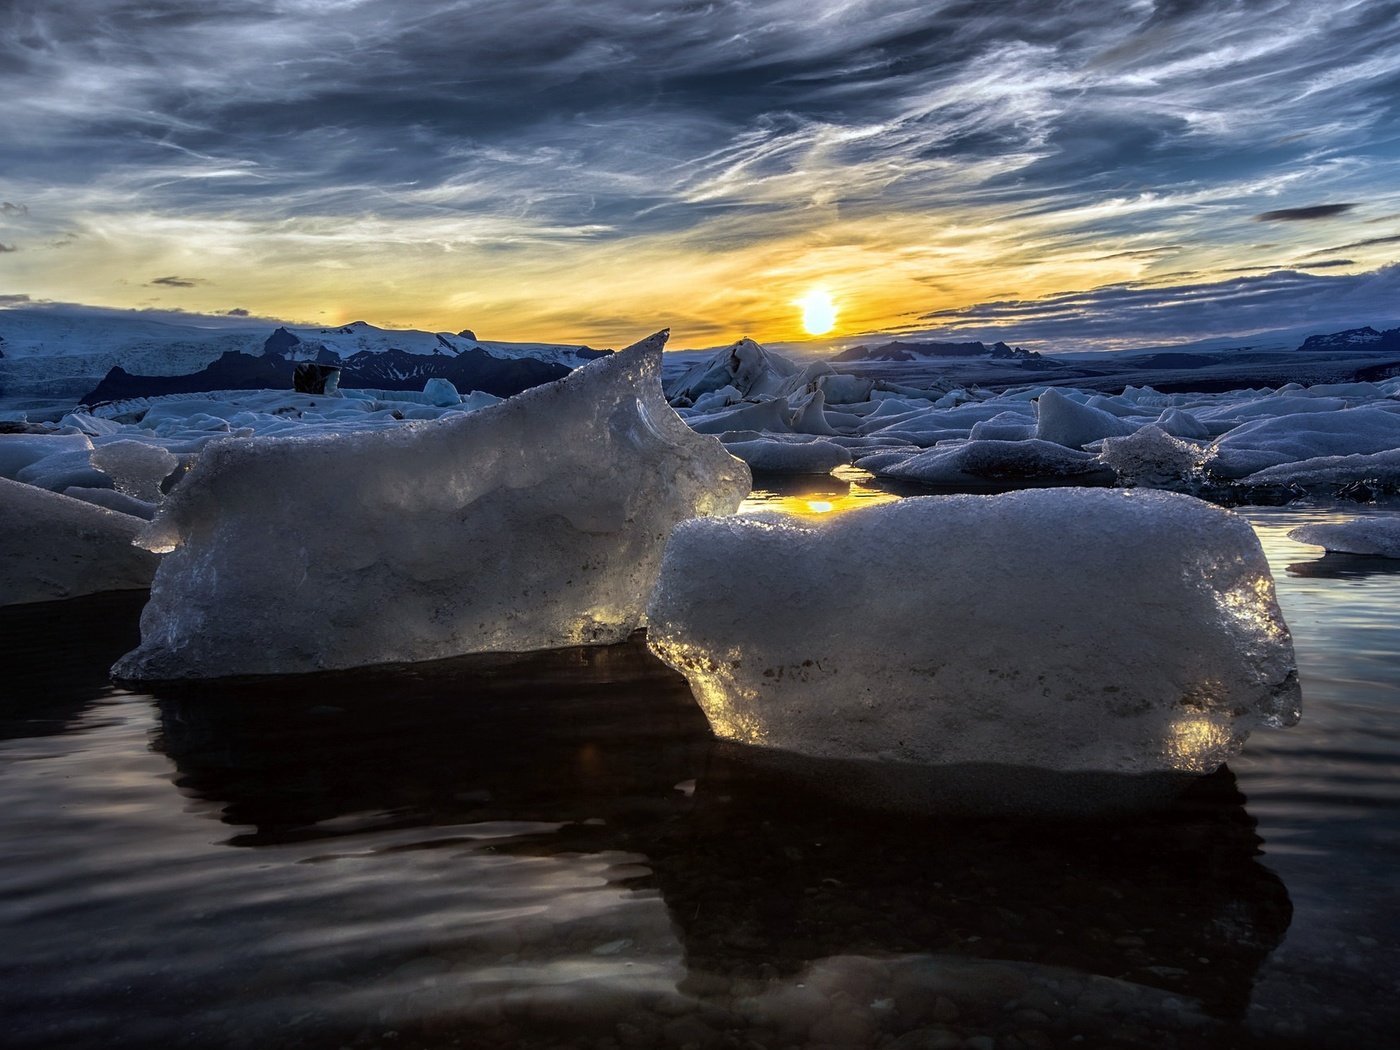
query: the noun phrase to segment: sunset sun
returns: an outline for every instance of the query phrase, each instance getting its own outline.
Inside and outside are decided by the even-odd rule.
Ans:
[[[813,290],[795,303],[802,308],[802,319],[805,330],[812,335],[824,335],[834,328],[837,310],[829,294],[821,290]]]

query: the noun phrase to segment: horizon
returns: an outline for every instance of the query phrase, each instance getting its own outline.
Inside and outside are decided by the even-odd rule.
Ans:
[[[0,144],[11,164],[0,184],[0,304],[59,302],[107,308],[282,319],[293,325],[338,327],[361,318],[385,328],[483,332],[502,340],[624,345],[665,324],[682,346],[722,346],[744,332],[766,345],[848,346],[871,338],[1001,339],[1034,349],[1130,349],[1297,327],[1342,328],[1391,314],[1400,287],[1400,23],[1391,4],[1235,6],[1137,0],[1092,9],[1026,4],[909,6],[893,3],[717,4],[662,13],[628,1],[521,8],[491,0],[286,0],[278,5],[18,0],[0,18],[0,84],[10,102]]]

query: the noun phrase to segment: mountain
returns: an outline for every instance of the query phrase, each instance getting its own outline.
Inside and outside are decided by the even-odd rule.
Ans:
[[[1334,333],[1310,336],[1296,348],[1298,352],[1324,353],[1331,352],[1377,351],[1382,352],[1400,350],[1400,328],[1380,331],[1367,326]]]
[[[304,360],[342,366],[341,386],[420,390],[427,378],[447,377],[462,390],[514,391],[561,376],[586,361],[610,352],[577,345],[483,341],[467,329],[456,334],[384,329],[360,321],[340,327],[269,326],[211,319],[209,324],[180,324],[60,307],[17,307],[0,310],[0,396],[17,406],[214,389],[290,388],[293,365]]]
[[[503,397],[567,376],[572,367],[528,357],[502,359],[475,347],[451,356],[414,354],[395,348],[379,351],[363,350],[343,360],[323,348],[315,356],[275,353],[255,356],[230,351],[196,373],[173,376],[151,376],[132,374],[117,366],[78,401],[88,405],[141,396],[223,390],[291,388],[295,365],[308,359],[341,367],[340,387],[393,390],[421,390],[429,378],[449,379],[463,394],[477,389]]]
[[[1029,363],[1044,360],[1039,353],[1018,347],[1012,348],[1002,341],[989,346],[980,341],[956,343],[931,341],[925,342],[894,341],[876,346],[858,345],[829,358],[833,362],[881,361],[910,362],[926,358],[968,358],[983,357],[991,359]]]

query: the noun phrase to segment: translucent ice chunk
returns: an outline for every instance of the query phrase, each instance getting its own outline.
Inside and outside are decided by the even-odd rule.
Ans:
[[[168,549],[142,620],[142,644],[113,669],[119,677],[139,679],[287,673],[397,661],[417,661],[476,651],[520,651],[621,640],[639,625],[668,534],[676,522],[698,514],[731,513],[750,489],[749,471],[714,439],[692,433],[662,398],[659,378],[664,332],[628,350],[592,362],[560,380],[474,412],[384,430],[297,438],[258,438],[212,445],[165,503],[144,538],[153,549]]]
[[[1116,472],[1120,483],[1130,485],[1165,486],[1184,482],[1200,474],[1202,467],[1214,453],[1172,436],[1155,424],[1148,424],[1129,436],[1104,439],[1098,459]]]
[[[131,440],[118,440],[98,446],[90,454],[91,465],[109,476],[118,492],[149,503],[161,500],[161,483],[179,466],[179,460],[163,447],[145,441]]]
[[[813,758],[937,765],[992,763],[1049,770],[1128,774],[1208,772],[1238,752],[1252,726],[1296,723],[1300,700],[1292,647],[1260,545],[1245,519],[1189,496],[1155,491],[1054,489],[990,496],[921,497],[852,512],[814,526],[724,518],[684,523],[672,535],[649,611],[649,644],[661,658],[684,674],[718,737]]]

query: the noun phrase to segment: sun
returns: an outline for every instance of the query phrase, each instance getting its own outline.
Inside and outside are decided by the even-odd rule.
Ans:
[[[795,303],[802,308],[802,319],[805,330],[812,335],[823,335],[834,329],[837,310],[829,294],[822,290],[816,289],[809,292]]]

